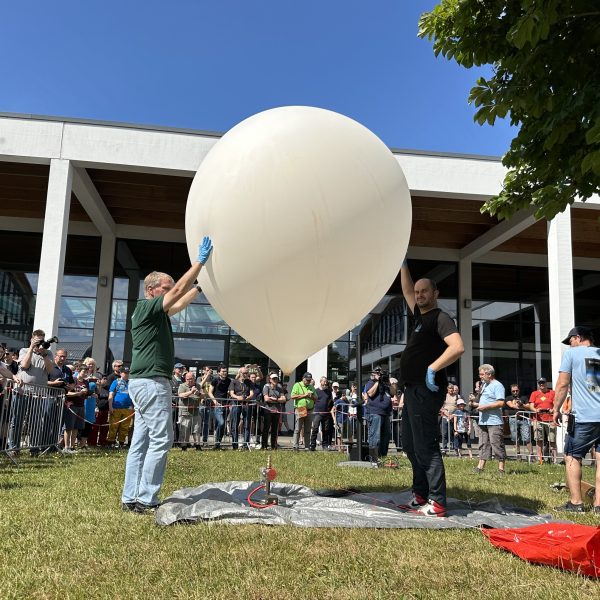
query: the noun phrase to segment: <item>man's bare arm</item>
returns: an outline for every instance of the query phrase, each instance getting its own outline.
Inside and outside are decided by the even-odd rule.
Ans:
[[[401,284],[404,298],[412,314],[414,314],[415,298],[414,287],[414,283],[407,265],[406,260],[402,263],[401,272]]]
[[[194,286],[168,310],[168,315],[172,316],[176,314],[188,306],[199,294],[199,290]]]
[[[564,372],[560,372],[555,389],[555,394],[553,410],[553,419],[556,424],[560,424],[561,420],[560,409],[567,396],[571,379],[570,373]]]
[[[444,341],[447,345],[446,349],[430,366],[431,369],[436,372],[456,362],[464,352],[464,344],[459,333],[455,332],[445,337]]]
[[[190,289],[196,280],[203,266],[207,260],[212,250],[212,244],[209,238],[205,237],[202,243],[199,247],[199,254],[198,258],[192,265],[188,271],[177,281],[172,289],[163,296],[163,310],[171,315],[176,313],[170,313],[173,306],[187,294],[193,291]],[[197,293],[194,289],[193,293]]]

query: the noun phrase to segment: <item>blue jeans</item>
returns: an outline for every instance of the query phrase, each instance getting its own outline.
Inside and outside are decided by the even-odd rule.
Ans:
[[[567,436],[565,448],[565,455],[580,459],[584,458],[588,451],[593,447],[600,453],[600,422],[586,422],[584,423],[575,421],[575,426],[573,434]]]
[[[11,398],[11,406],[10,404],[12,415],[9,425],[8,438],[8,448],[12,450],[16,450],[20,448],[21,442],[22,428],[27,406],[27,400],[23,395],[15,391],[14,391]]]
[[[368,422],[368,444],[369,448],[378,448],[378,452],[379,456],[387,456],[391,430],[390,427],[390,417],[387,415],[383,415],[369,414],[367,418]]]
[[[235,403],[235,401],[232,401],[232,405],[230,411],[230,422],[231,432],[232,446],[234,449],[238,449],[239,429],[239,425],[242,412],[243,408],[241,405]]]
[[[159,503],[158,495],[163,482],[168,452],[173,443],[174,436],[172,419],[171,390],[170,380],[163,377],[132,379],[129,384],[129,393],[134,405],[135,415],[135,425],[133,437],[127,457],[124,488],[122,495],[122,503],[139,502],[146,505],[155,505]]]
[[[225,426],[225,413],[226,407],[212,407],[211,411],[215,424],[215,430],[214,435],[215,445],[220,445],[224,434]]]
[[[516,416],[509,416],[509,423],[511,438],[512,442],[517,442],[517,432],[519,435],[519,441],[522,443],[529,443],[531,440],[531,428],[529,420],[524,420],[520,418],[518,422]]]

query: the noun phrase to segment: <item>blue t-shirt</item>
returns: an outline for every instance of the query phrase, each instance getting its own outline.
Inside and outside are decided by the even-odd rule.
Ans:
[[[559,371],[571,374],[571,386],[572,410],[577,422],[587,423],[594,422],[600,422],[600,349],[593,346],[578,346],[567,350],[563,356]]]
[[[132,402],[128,392],[129,380],[117,379],[111,384],[109,392],[114,392],[113,404],[112,402],[113,409],[126,409],[132,407]]]
[[[489,384],[485,385],[478,403],[483,406],[495,403],[500,400],[504,403],[505,395],[505,388],[498,380],[492,380]],[[503,425],[502,414],[502,406],[494,409],[484,411],[479,413],[479,425]]]
[[[464,409],[457,408],[453,414],[456,419],[456,424],[455,431],[462,433],[466,433],[468,430],[468,421],[469,415]]]

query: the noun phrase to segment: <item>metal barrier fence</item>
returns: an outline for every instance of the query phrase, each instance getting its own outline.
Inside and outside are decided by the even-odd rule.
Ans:
[[[4,453],[15,462],[15,458],[21,450],[29,450],[34,454],[45,451],[57,445],[61,430],[65,393],[63,389],[40,385],[30,384],[16,385],[10,380],[1,394],[0,419],[0,453]]]
[[[172,399],[174,434],[174,445],[182,447],[224,446],[243,447],[260,447],[261,443],[262,424],[265,412],[269,409],[264,404],[255,402],[234,404],[232,400],[226,399],[222,405],[216,406],[203,399],[199,405],[187,402],[184,398],[174,395]],[[280,420],[278,431],[281,424]]]
[[[566,439],[566,423],[561,427],[557,427],[551,422],[538,420],[538,416],[544,414],[526,410],[520,410],[511,415],[503,415],[503,421],[505,425],[504,435],[505,439],[509,432],[515,451],[506,457],[519,460],[536,461],[555,461],[562,452]],[[453,419],[447,419],[442,417],[440,421],[442,445],[442,451],[452,451],[452,441],[454,437]],[[479,415],[469,415],[471,423],[471,429],[469,440],[475,448],[479,437]],[[553,438],[551,444],[549,438]]]
[[[222,406],[214,406],[203,400],[199,405],[189,403],[174,394],[172,398],[174,434],[174,445],[181,447],[245,447],[258,448],[272,445],[271,431],[267,438],[263,438],[263,428],[265,421],[265,416],[273,413],[267,404],[252,402],[236,405],[227,398]],[[359,423],[355,412],[351,415],[345,414],[343,424],[334,419],[329,422],[330,432],[326,444],[343,451],[357,442]],[[293,434],[296,423],[296,412],[279,409],[277,425],[277,441],[282,433]],[[400,441],[400,418],[390,420],[390,439],[394,439],[397,448]],[[368,435],[368,423],[366,417],[362,423],[362,439],[366,442]],[[308,449],[310,440],[304,440],[302,428],[300,428],[300,446]],[[323,445],[322,432],[316,444]]]

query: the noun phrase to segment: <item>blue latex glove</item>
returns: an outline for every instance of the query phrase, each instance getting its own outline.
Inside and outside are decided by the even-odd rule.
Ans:
[[[427,370],[425,381],[426,386],[430,391],[435,392],[439,391],[439,387],[435,383],[435,371],[429,367]]]
[[[209,237],[205,236],[202,242],[199,247],[198,261],[203,265],[206,263],[212,250],[212,243]]]

